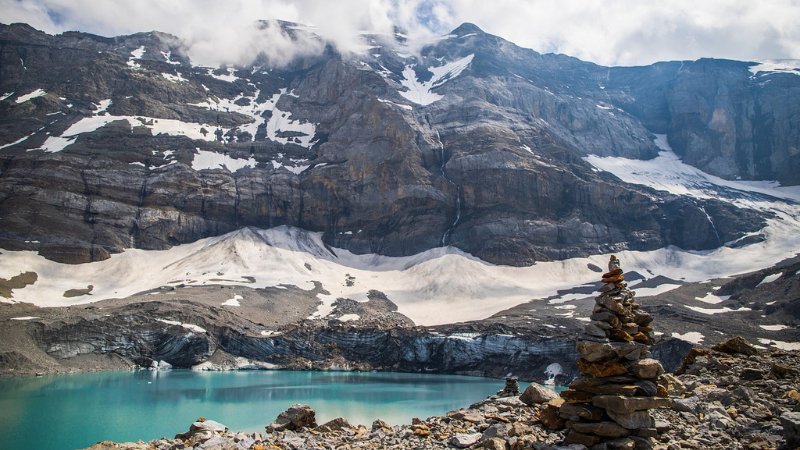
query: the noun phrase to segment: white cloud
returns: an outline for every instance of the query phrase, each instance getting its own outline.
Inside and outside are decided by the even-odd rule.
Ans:
[[[319,32],[334,41],[340,50],[354,50],[360,46],[359,30],[369,30],[390,33],[394,24],[404,28],[413,36],[432,33],[443,34],[464,22],[475,23],[486,31],[540,52],[558,52],[606,65],[649,64],[659,60],[692,59],[710,57],[752,60],[800,58],[800,3],[796,0],[771,0],[767,2],[753,2],[749,0],[676,0],[664,3],[637,0],[589,1],[579,0],[385,0],[231,0],[224,2],[208,0],[130,0],[125,2],[88,0],[0,0],[4,23],[22,21],[51,33],[69,30],[80,30],[107,36],[154,30],[169,32],[187,40],[191,44],[190,53],[197,62],[205,64],[244,62],[263,51],[280,61],[292,56],[294,47],[274,29],[265,36],[251,25],[257,19],[282,19],[316,26]],[[320,49],[304,46],[303,51]]]

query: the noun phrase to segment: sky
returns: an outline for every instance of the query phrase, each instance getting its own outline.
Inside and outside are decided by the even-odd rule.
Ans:
[[[418,40],[445,34],[465,22],[475,23],[485,31],[541,53],[561,53],[604,65],[644,65],[663,60],[690,60],[709,57],[755,61],[800,58],[800,0],[673,0],[669,2],[645,0],[223,0],[0,0],[0,23],[24,22],[49,33],[77,30],[105,36],[114,36],[156,30],[173,34],[186,40],[193,62],[204,65],[245,64],[260,51],[273,52],[272,58],[279,64],[291,58],[294,52],[319,51],[311,42],[299,47],[291,45],[275,28],[260,31],[253,26],[255,20],[281,19],[316,26],[319,33],[334,42],[341,51],[356,51],[360,45],[359,30],[391,32],[396,24]]]

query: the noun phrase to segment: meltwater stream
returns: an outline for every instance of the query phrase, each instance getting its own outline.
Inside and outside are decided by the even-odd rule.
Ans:
[[[340,416],[355,424],[370,425],[378,417],[393,425],[410,423],[413,417],[425,418],[470,405],[503,388],[503,380],[461,376],[385,373],[274,371],[200,372],[175,370],[100,373],[0,379],[0,436],[5,450],[44,448],[55,450],[83,448],[104,440],[120,442],[156,439],[187,431],[191,423],[201,416],[224,424],[234,431],[264,432],[264,426],[272,422],[279,413],[296,403],[308,404],[316,411],[319,424]]]

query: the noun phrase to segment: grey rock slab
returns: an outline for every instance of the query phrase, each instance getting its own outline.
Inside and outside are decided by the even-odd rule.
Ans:
[[[458,448],[467,448],[471,446],[480,441],[483,433],[473,433],[471,434],[457,434],[449,439],[448,443]]]

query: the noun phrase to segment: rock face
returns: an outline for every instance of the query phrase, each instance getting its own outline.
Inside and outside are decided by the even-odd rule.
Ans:
[[[402,45],[378,36],[368,37],[378,53],[349,57],[325,50],[269,71],[253,67],[213,70],[191,66],[177,38],[156,32],[107,39],[80,33],[50,36],[19,24],[0,27],[0,158],[0,248],[35,251],[55,261],[75,263],[101,260],[127,248],[160,249],[249,226],[265,228],[286,224],[321,232],[325,243],[357,253],[407,255],[449,244],[490,262],[516,265],[626,249],[649,250],[671,245],[698,250],[715,248],[764,227],[764,215],[712,199],[693,200],[627,184],[594,169],[581,158],[589,154],[649,159],[658,153],[652,133],[665,134],[687,162],[726,178],[776,179],[785,184],[798,183],[798,112],[800,79],[789,74],[750,74],[747,63],[702,60],[692,63],[664,63],[642,68],[604,68],[561,55],[543,55],[518,47],[467,23],[413,58],[403,56]],[[274,24],[297,39],[302,32],[287,24]]]
[[[634,298],[635,293],[628,288],[618,259],[612,254],[607,271],[602,277],[603,282],[590,323],[586,326],[584,335],[578,340],[577,347],[582,356],[578,363],[578,369],[586,378],[573,381],[561,395],[566,402],[560,411],[561,417],[568,420],[566,426],[568,430],[565,443],[593,446],[604,442],[612,448],[654,448],[658,432],[649,410],[672,405],[666,390],[656,382],[665,372],[659,360],[648,358],[654,339],[651,316],[640,309]]]

